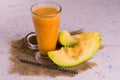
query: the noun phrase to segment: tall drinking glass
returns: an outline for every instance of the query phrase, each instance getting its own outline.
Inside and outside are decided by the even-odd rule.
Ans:
[[[59,28],[60,22],[60,14],[62,10],[61,6],[57,3],[51,2],[41,2],[37,3],[33,5],[32,5],[31,9],[33,22],[34,24],[35,31],[37,38],[38,45],[40,53],[40,54],[45,55],[47,55],[47,52],[50,51],[55,50],[56,48],[57,41]]]

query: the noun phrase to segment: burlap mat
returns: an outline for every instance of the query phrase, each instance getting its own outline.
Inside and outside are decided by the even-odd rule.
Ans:
[[[11,46],[10,50],[11,58],[10,56],[11,64],[10,71],[8,71],[12,74],[19,73],[17,74],[24,75],[29,75],[44,76],[56,77],[59,76],[69,76],[71,77],[76,75],[70,73],[62,72],[55,70],[45,68],[37,66],[31,65],[32,64],[27,64],[20,62],[20,59],[23,59],[35,62],[37,62],[34,57],[34,54],[35,50],[32,50],[30,49],[25,45],[24,38],[23,38],[19,40],[12,41],[10,46]],[[87,62],[83,63],[77,66],[73,67],[67,67],[67,69],[73,70],[78,72],[80,75],[80,73],[88,70],[94,68],[92,67],[96,66],[96,63],[92,62]]]

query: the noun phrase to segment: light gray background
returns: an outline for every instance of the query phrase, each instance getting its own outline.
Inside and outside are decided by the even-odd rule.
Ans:
[[[53,77],[33,76],[22,76],[18,74],[10,75],[8,72],[10,65],[11,64],[9,58],[10,56],[9,51],[10,45],[9,43],[11,40],[18,39],[25,36],[28,32],[34,31],[33,25],[32,23],[30,9],[31,5],[39,1],[44,1],[42,0],[0,0],[0,80],[120,80],[119,78],[120,74],[120,0],[50,0],[56,2],[57,2],[63,7],[60,30],[65,29],[69,30],[70,31],[75,30],[80,28],[84,28],[86,32],[93,31],[97,31],[102,32],[102,43],[105,44],[105,49],[99,51],[90,61],[97,63],[99,65],[92,69],[88,70],[87,71],[77,75],[75,77],[71,77],[59,76],[55,78]]]

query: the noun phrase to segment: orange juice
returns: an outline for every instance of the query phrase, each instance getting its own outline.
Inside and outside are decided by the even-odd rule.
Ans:
[[[59,14],[57,9],[52,7],[42,6],[44,7],[39,7],[33,10],[33,14],[34,13],[32,16],[35,29],[36,34],[37,36],[37,40],[40,52],[43,54],[46,54],[48,51],[55,50],[57,41],[58,34],[58,30],[60,22],[60,14]]]

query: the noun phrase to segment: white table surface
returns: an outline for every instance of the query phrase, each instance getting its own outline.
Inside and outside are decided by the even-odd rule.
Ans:
[[[52,77],[34,76],[23,76],[18,74],[10,75],[8,72],[9,69],[11,64],[9,58],[10,57],[9,50],[10,46],[9,44],[11,40],[18,39],[24,36],[29,32],[34,31],[33,25],[32,23],[30,9],[31,5],[37,2],[38,1],[44,1],[42,0],[0,0],[0,49],[0,80],[120,80],[120,31],[120,0],[52,0],[56,2],[57,2],[63,7],[60,30],[65,29],[69,30],[70,31],[75,30],[80,28],[84,28],[86,32],[93,31],[97,31],[102,32],[102,43],[106,45],[104,49],[100,50],[90,61],[97,63],[98,66],[97,66],[92,69],[86,71],[73,77],[58,76],[54,78],[54,77],[50,78]]]

